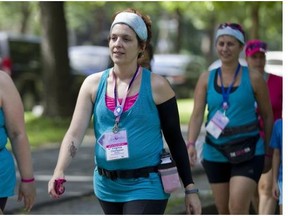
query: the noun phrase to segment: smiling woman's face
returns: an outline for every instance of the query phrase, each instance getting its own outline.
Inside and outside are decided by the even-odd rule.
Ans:
[[[226,35],[225,35],[218,37],[216,44],[216,48],[219,59],[223,62],[222,63],[237,61],[238,63],[238,59],[241,51],[242,51],[243,47],[240,43],[235,37]]]

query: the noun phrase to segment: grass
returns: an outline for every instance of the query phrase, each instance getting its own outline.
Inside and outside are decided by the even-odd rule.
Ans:
[[[34,149],[44,145],[51,145],[55,144],[59,145],[63,138],[69,126],[71,120],[70,118],[64,119],[59,118],[57,119],[51,119],[43,117],[36,117],[30,112],[25,113],[25,117],[26,129],[28,136],[32,149]],[[180,99],[177,100],[181,124],[188,124],[193,107],[193,99]]]
[[[50,144],[53,143],[57,143],[59,144],[63,138],[69,126],[70,122],[71,119],[60,119],[62,118],[55,119],[51,119],[43,117],[37,117],[35,116],[31,113],[25,113],[26,130],[28,135],[29,140],[32,148],[36,148],[42,145]]]
[[[177,101],[178,107],[180,118],[180,123],[183,124],[188,124],[190,119],[191,113],[192,115],[193,105],[193,100],[191,99],[178,99]]]

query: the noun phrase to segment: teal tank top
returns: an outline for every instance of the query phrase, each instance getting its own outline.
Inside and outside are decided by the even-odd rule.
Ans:
[[[11,153],[6,149],[7,139],[7,134],[5,126],[5,122],[4,113],[2,108],[0,108],[0,198],[2,197],[6,197],[13,196],[14,194],[14,189],[16,185],[16,175],[13,157]]]
[[[111,161],[106,160],[105,151],[97,142],[95,146],[95,159],[96,167],[94,171],[94,190],[97,197],[102,200],[113,202],[123,202],[142,199],[150,199],[159,200],[166,199],[170,196],[164,192],[162,186],[159,173],[150,173],[149,178],[125,179],[121,179],[111,180],[99,175],[97,170],[97,166],[109,170],[120,170],[135,169],[145,167],[159,165],[163,146],[160,121],[157,108],[152,97],[151,80],[151,72],[143,67],[141,85],[138,97],[134,104],[126,111],[122,113],[119,125],[119,128],[127,131],[129,158]],[[115,121],[115,117],[112,111],[108,109],[105,103],[105,97],[107,86],[107,80],[110,68],[103,73],[98,89],[93,114],[93,119],[95,135],[97,140],[107,131],[111,132]]]
[[[235,90],[230,92],[229,97],[229,107],[227,111],[226,110],[226,115],[229,119],[229,124],[225,127],[235,127],[248,124],[257,121],[257,117],[255,109],[255,100],[253,88],[251,84],[250,79],[249,72],[247,67],[242,66],[242,72],[241,80],[239,86]],[[217,69],[210,71],[209,77],[206,96],[208,108],[207,124],[218,110],[221,110],[222,103],[223,99],[221,91],[219,93],[215,88],[215,76],[217,76]],[[226,162],[228,161],[220,152],[213,147],[205,143],[203,146],[203,159],[211,161]],[[235,135],[220,137],[216,140],[212,135],[207,134],[212,142],[216,144],[223,144],[229,142],[229,140],[243,137],[247,136],[251,136],[259,134],[259,130],[255,130],[247,133],[235,134]],[[261,137],[256,144],[256,148],[255,155],[260,155],[264,154],[264,142]]]

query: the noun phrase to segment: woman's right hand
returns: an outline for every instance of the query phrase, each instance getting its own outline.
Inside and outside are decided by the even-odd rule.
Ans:
[[[272,187],[272,193],[273,197],[277,200],[279,199],[279,195],[280,193],[278,184],[275,180],[275,182],[273,182]]]
[[[58,179],[65,179],[64,174],[58,174],[57,176],[55,173],[48,183],[48,194],[49,194],[51,198],[56,199],[60,198],[61,195],[57,194],[56,190],[55,189],[55,180]]]

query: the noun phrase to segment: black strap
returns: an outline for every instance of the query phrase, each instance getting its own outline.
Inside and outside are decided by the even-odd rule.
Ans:
[[[158,172],[158,170],[157,166],[152,166],[150,167],[146,167],[137,169],[129,170],[112,170],[114,171],[104,169],[99,167],[98,168],[98,173],[101,175],[113,180],[117,178],[122,178],[127,179],[144,177],[148,178],[149,177],[149,173],[154,172]]]
[[[244,133],[252,132],[258,129],[259,129],[259,125],[258,121],[253,122],[248,124],[235,127],[227,127],[222,131],[221,136],[221,137],[235,135],[235,134]]]
[[[226,147],[224,146],[230,145],[234,145],[240,143],[242,143],[248,140],[252,139],[256,141],[260,138],[260,136],[258,133],[257,135],[248,137],[239,138],[235,140],[228,142],[230,143],[221,144],[217,144],[213,143],[211,139],[207,136],[205,138],[205,143],[206,143],[211,146],[212,146],[217,149],[221,151],[222,150]]]

